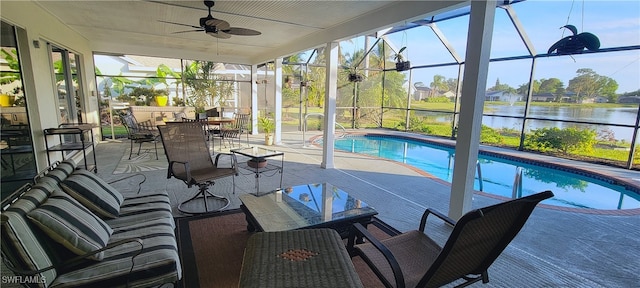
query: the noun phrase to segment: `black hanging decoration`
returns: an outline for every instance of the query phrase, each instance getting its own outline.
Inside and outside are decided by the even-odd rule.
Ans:
[[[600,46],[600,42],[597,36],[591,33],[587,32],[577,33],[577,28],[572,25],[566,25],[560,28],[565,28],[571,31],[574,35],[567,36],[556,42],[549,48],[547,54],[551,54],[555,52],[558,54],[562,55],[581,54],[586,49],[590,51],[597,51]]]

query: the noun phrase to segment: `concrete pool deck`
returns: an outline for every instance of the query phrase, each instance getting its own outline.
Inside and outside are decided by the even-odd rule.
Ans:
[[[534,212],[525,226],[511,244],[489,269],[490,281],[486,287],[636,287],[640,280],[640,214],[606,215],[551,209],[540,205]],[[391,161],[336,151],[335,156],[335,169],[321,169],[322,149],[314,146],[305,147],[301,132],[287,132],[282,135],[282,143],[270,148],[285,152],[283,187],[311,183],[330,182],[377,209],[379,218],[401,231],[416,229],[421,215],[426,208],[434,208],[444,213],[448,210],[450,186],[447,182],[430,178],[410,167]],[[181,181],[166,178],[166,169],[142,172],[147,178],[142,191],[166,191],[170,195],[176,216],[183,217],[175,208],[178,203],[194,194],[197,188],[188,189]],[[124,174],[113,175],[114,171],[129,145],[128,141],[101,143],[96,149],[100,177],[108,180],[120,177]],[[231,194],[232,179],[222,179],[214,186],[213,191],[224,194],[232,200],[229,210],[240,206],[239,194],[255,192],[254,183],[255,179],[252,175],[242,174],[235,179],[236,195]],[[451,228],[430,219],[427,231],[441,241],[445,241]],[[477,192],[473,198],[473,207],[477,208],[497,203],[502,200]],[[278,188],[279,177],[261,177],[260,187]],[[628,179],[640,178],[638,172],[611,170]],[[252,135],[250,139],[251,145],[262,145],[264,135]],[[589,169],[609,171],[609,167],[585,164]],[[306,132],[307,140],[320,133]],[[359,130],[353,132],[375,132],[380,130]],[[127,188],[125,183],[117,188]]]

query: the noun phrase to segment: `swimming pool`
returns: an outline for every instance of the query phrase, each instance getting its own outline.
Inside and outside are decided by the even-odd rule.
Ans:
[[[608,210],[615,210],[640,208],[640,194],[634,191],[629,191],[623,186],[611,184],[599,179],[573,173],[486,155],[479,154],[479,164],[481,168],[483,192],[512,198],[514,179],[519,166],[522,170],[522,197],[546,190],[554,191],[555,197],[544,201],[545,204],[565,207]],[[453,177],[454,149],[417,140],[386,136],[357,136],[350,135],[335,140],[335,148],[340,150],[388,159],[414,166],[440,179],[451,182]],[[475,189],[480,190],[480,184],[476,174]]]

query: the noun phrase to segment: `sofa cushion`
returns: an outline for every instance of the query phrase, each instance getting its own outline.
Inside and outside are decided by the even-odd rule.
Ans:
[[[42,241],[44,234],[28,220],[26,215],[46,200],[52,191],[36,186],[26,192],[17,200],[8,207],[1,215],[1,246],[3,254],[10,259],[15,259],[11,262],[19,269],[34,271],[42,269],[53,265],[56,261],[51,258],[50,252],[47,248],[47,241]],[[48,286],[57,276],[57,272],[54,268],[35,275],[44,281],[36,284],[42,287]]]
[[[110,240],[110,244],[124,239],[142,239],[144,244],[142,247],[133,243],[116,246],[105,251],[104,259],[98,262],[94,261],[85,267],[59,275],[52,284],[50,288],[59,287],[148,287],[160,286],[164,283],[177,282],[181,277],[181,265],[171,216],[163,219],[157,219],[136,223],[132,223],[128,226],[114,230]]]
[[[77,165],[77,164],[74,160],[70,159],[66,159],[58,164],[55,169],[59,169],[63,171],[68,175],[70,175],[76,169]]]
[[[172,210],[169,198],[166,193],[154,193],[152,194],[137,195],[135,196],[125,198],[120,208],[119,217],[114,219],[105,219],[105,221],[114,231],[121,227],[128,226],[132,223],[143,223],[155,219],[163,219],[167,218],[171,219],[173,224],[173,219]]]
[[[61,244],[74,253],[80,255],[103,248],[107,245],[109,239],[113,231],[106,223],[90,211],[68,195],[58,190],[54,190],[50,197],[39,207],[28,213],[27,217],[31,220],[48,235],[55,241]],[[101,260],[104,255],[104,251],[93,255],[87,258]]]
[[[121,205],[124,199],[122,194],[105,181],[90,171],[84,170],[76,170],[67,178],[61,184],[62,188],[71,196],[100,217],[104,219],[113,219],[118,217]]]

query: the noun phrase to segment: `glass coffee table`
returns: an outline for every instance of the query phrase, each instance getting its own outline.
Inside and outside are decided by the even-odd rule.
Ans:
[[[308,184],[284,188],[260,195],[247,194],[238,196],[242,203],[240,207],[246,216],[248,230],[252,232],[257,231],[274,232],[310,228],[331,228],[337,231],[345,239],[348,235],[350,227],[353,223],[360,223],[365,227],[378,212],[364,202],[351,196],[339,188],[328,183]]]

